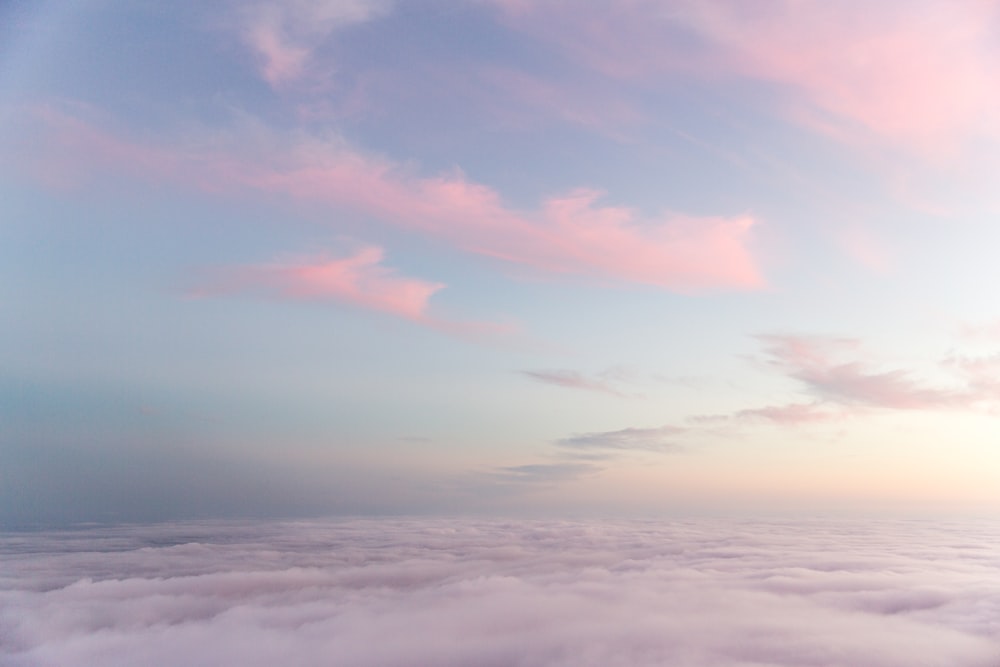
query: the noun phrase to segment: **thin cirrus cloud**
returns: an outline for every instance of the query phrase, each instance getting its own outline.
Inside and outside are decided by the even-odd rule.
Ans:
[[[305,301],[328,301],[391,315],[450,334],[475,340],[494,339],[516,333],[514,325],[492,322],[464,321],[442,318],[429,312],[429,300],[435,293],[444,288],[444,284],[403,276],[383,263],[384,250],[376,246],[366,246],[351,254],[340,258],[320,257],[297,258],[266,264],[224,268],[215,272],[214,278],[189,293],[194,298],[216,297],[246,294],[286,300]]]
[[[377,0],[266,0],[240,6],[237,19],[237,30],[242,40],[255,55],[260,76],[273,87],[280,87],[297,81],[315,70],[312,61],[314,51],[337,30],[376,19],[390,11],[389,2]]]
[[[538,382],[567,388],[608,394],[621,397],[626,395],[612,385],[605,376],[595,377],[587,377],[578,371],[563,369],[556,369],[552,370],[523,370],[521,374]]]
[[[682,0],[664,8],[659,2],[643,1],[614,6],[588,5],[586,9],[559,0],[537,3],[496,0],[508,23],[553,44],[585,66],[613,78],[632,80],[670,76],[693,77],[708,81],[743,78],[769,86],[775,103],[799,122],[834,135],[862,141],[872,138],[929,156],[946,154],[977,135],[997,136],[1000,96],[994,83],[1000,56],[996,49],[998,8],[995,2],[938,0],[916,3],[897,0],[876,4],[854,1],[831,3],[817,0],[746,3],[735,0]]]
[[[993,394],[976,390],[966,379],[961,386],[946,388],[934,387],[921,382],[906,370],[873,371],[865,364],[853,358],[858,352],[861,342],[855,339],[773,335],[757,336],[764,345],[769,365],[803,384],[808,392],[823,402],[857,408],[928,409],[969,408],[979,402],[997,398]]]
[[[342,258],[309,258],[270,264],[232,268],[221,271],[214,282],[195,291],[193,296],[212,296],[237,293],[259,293],[275,297],[299,300],[331,300],[356,306],[365,309],[384,312],[417,322],[427,323],[433,321],[427,314],[428,302],[431,296],[446,285],[402,276],[383,264],[384,252],[380,247],[371,246],[360,249],[353,254]]]
[[[862,355],[862,341],[852,338],[822,336],[772,335],[755,336],[764,345],[765,366],[798,382],[811,400],[745,409],[730,413],[694,415],[687,420],[700,425],[738,421],[747,422],[769,422],[783,426],[798,426],[822,423],[870,414],[876,410],[970,410],[996,414],[1000,393],[1000,354],[974,357],[954,355],[938,363],[938,370],[953,377],[950,387],[937,386],[921,380],[915,373],[904,369],[874,370],[872,362],[859,360]]]
[[[767,406],[761,408],[745,409],[734,414],[737,419],[755,420],[764,420],[778,424],[791,426],[824,422],[842,417],[844,413],[822,408],[819,402],[811,403],[795,403]]]
[[[558,440],[554,443],[564,450],[581,453],[602,453],[607,454],[631,451],[648,451],[659,452],[668,451],[678,448],[674,438],[688,430],[680,427],[666,425],[654,428],[639,428],[631,427],[614,431],[582,433]]]
[[[581,478],[599,473],[601,468],[591,463],[575,462],[564,462],[526,464],[511,466],[502,466],[494,469],[488,477],[495,482],[531,485],[542,485],[573,481]]]
[[[567,482],[586,476],[599,474],[605,469],[594,462],[605,462],[637,453],[665,453],[678,451],[680,446],[675,440],[690,429],[668,425],[650,428],[630,427],[612,431],[579,433],[553,441],[555,462],[537,463],[497,468],[493,473],[493,477],[510,481],[538,483]]]
[[[186,141],[154,144],[128,141],[67,113],[48,108],[35,115],[48,132],[36,131],[41,148],[24,149],[26,159],[42,174],[59,173],[65,181],[91,176],[94,164],[129,170],[213,192],[253,192],[319,203],[337,210],[349,209],[447,242],[460,250],[531,268],[544,275],[583,277],[592,280],[645,284],[682,293],[760,289],[766,284],[751,249],[753,216],[699,217],[671,214],[644,216],[631,207],[601,204],[602,192],[585,187],[547,198],[537,210],[516,210],[505,206],[499,193],[458,173],[427,177],[390,160],[370,156],[337,140],[299,133],[288,136],[251,123]]]

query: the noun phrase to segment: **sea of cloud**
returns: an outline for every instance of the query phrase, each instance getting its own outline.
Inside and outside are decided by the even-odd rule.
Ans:
[[[824,520],[742,521],[716,519],[590,522],[447,519],[355,519],[282,522],[187,522],[0,534],[0,664],[6,667],[77,666],[379,666],[573,667],[692,666],[995,667],[1000,664],[1000,523],[981,521]]]

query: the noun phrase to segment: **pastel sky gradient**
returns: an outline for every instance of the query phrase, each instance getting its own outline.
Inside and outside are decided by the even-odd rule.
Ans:
[[[998,1],[640,0],[634,2],[297,0],[146,3],[76,0],[0,5],[0,522],[7,524],[206,517],[371,514],[649,515],[693,511],[991,512],[1000,509],[1000,30]]]

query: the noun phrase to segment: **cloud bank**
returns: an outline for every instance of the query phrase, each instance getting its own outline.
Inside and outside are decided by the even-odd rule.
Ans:
[[[5,566],[0,576],[0,663],[13,667],[81,665],[342,665],[385,667],[423,665],[542,666],[824,667],[988,667],[1000,658],[1000,525],[983,522],[878,521],[730,521],[716,520],[605,522],[386,519],[271,523],[200,522],[1,535],[0,544]]]

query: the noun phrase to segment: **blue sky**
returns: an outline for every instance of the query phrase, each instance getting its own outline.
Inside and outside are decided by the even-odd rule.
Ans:
[[[1000,312],[994,299],[1000,97],[995,91],[1000,7],[993,2],[843,3],[717,0],[586,4],[551,1],[151,3],[82,0],[71,3],[12,3],[0,12],[0,397],[1,519],[11,522],[334,513],[652,513],[697,510],[776,509],[904,511],[995,509],[1000,501],[997,410],[1000,394]]]

